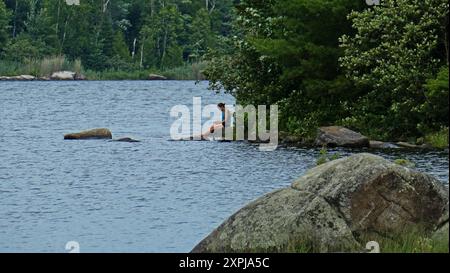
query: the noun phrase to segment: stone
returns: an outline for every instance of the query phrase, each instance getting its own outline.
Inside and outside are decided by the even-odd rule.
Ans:
[[[58,71],[60,72],[55,72],[51,75],[50,79],[53,80],[74,80],[75,78],[76,73],[75,72],[67,71]]]
[[[138,140],[136,140],[129,137],[122,137],[124,138],[115,139],[112,141],[121,142],[131,142],[129,143],[137,142],[141,142]]]
[[[72,133],[64,135],[64,139],[69,139],[67,140],[75,139],[79,140],[86,139],[112,139],[112,134],[110,130],[106,128],[99,128],[97,129],[93,129],[76,133]]]
[[[405,227],[411,228],[419,227],[431,232],[441,225],[444,216],[448,211],[448,191],[442,183],[432,176],[395,164],[376,155],[361,153],[349,157],[331,161],[312,169],[293,183],[290,187],[275,191],[257,199],[235,213],[196,246],[191,252],[295,252],[306,249],[311,252],[363,252],[367,242],[357,241],[369,232],[389,236],[405,231]]]
[[[164,76],[155,74],[149,74],[148,79],[149,80],[166,80],[168,79]]]
[[[315,145],[319,146],[336,147],[356,147],[354,148],[368,147],[370,146],[369,139],[361,134],[341,126],[329,126],[327,127],[320,127],[318,130],[318,134],[315,141]]]
[[[379,149],[397,149],[400,147],[396,145],[391,143],[379,141],[375,141],[371,140],[369,143],[370,148]]]

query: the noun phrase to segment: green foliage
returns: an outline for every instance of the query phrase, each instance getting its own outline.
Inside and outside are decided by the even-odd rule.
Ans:
[[[323,148],[319,151],[319,155],[316,161],[316,165],[318,166],[326,163],[340,158],[341,157],[339,153],[335,153],[331,155],[329,155],[327,150],[326,147],[321,147]]]
[[[379,244],[381,253],[449,253],[449,242],[448,233],[444,236],[439,238],[437,237],[430,236],[430,234],[419,229],[415,229],[405,228],[405,231],[397,234],[392,234],[389,236],[383,236],[379,234],[367,235],[362,236],[358,241],[364,242],[375,241]]]
[[[10,76],[25,75],[32,75],[40,77],[49,77],[54,72],[58,71],[67,70],[72,71],[78,73],[83,73],[83,69],[81,65],[81,61],[79,60],[70,61],[63,56],[50,56],[43,59],[27,59],[23,62],[8,61],[4,61],[0,60],[0,75]]]
[[[8,24],[9,21],[11,16],[11,12],[10,11],[6,9],[5,3],[2,1],[0,1],[0,55],[6,45],[8,38],[8,31],[10,30],[10,26]]]
[[[396,159],[395,158],[394,163],[405,167],[411,168],[415,168],[415,163],[407,159],[406,159],[398,158],[400,159]]]
[[[344,18],[353,9],[360,9],[362,5],[360,1],[310,1],[306,0],[254,1],[242,1],[237,9],[238,13],[235,26],[235,35],[228,42],[232,49],[225,55],[221,52],[211,60],[210,65],[205,74],[211,81],[210,87],[215,90],[224,89],[234,95],[241,104],[279,104],[280,114],[280,129],[306,137],[314,133],[318,125],[332,123],[346,114],[346,101],[354,95],[352,83],[340,73],[338,62],[341,52],[338,45],[338,39],[342,34],[351,32],[350,23]]]
[[[439,131],[427,134],[424,139],[426,143],[430,145],[435,148],[440,148],[440,149],[449,147],[449,128],[447,127],[441,127],[443,128]]]
[[[409,135],[418,135],[422,134],[420,126],[428,120],[441,124],[443,119],[442,112],[446,111],[448,117],[448,102],[446,109],[440,102],[438,113],[426,103],[427,95],[424,89],[425,81],[435,75],[439,68],[448,61],[448,38],[446,34],[448,26],[448,12],[449,8],[447,0],[384,0],[381,5],[361,11],[352,11],[348,17],[357,33],[353,35],[343,35],[340,40],[345,54],[340,60],[341,65],[345,68],[348,76],[364,91],[350,108],[353,113],[351,117],[353,124],[362,129],[371,128],[376,128],[384,134],[383,138],[403,138]],[[432,116],[438,114],[441,119]]]
[[[80,1],[80,5],[67,5],[64,0],[2,0],[0,6],[0,60],[18,63],[25,63],[27,59],[43,59],[50,56],[61,55],[70,60],[80,59],[86,69],[94,71],[125,71],[130,72],[140,70],[165,70],[191,63],[201,62],[205,53],[212,47],[219,47],[215,40],[220,40],[222,36],[228,35],[231,18],[233,0],[219,0],[211,1],[195,0],[184,1],[170,0],[128,0],[100,1]]]
[[[185,64],[181,66],[169,69],[162,71],[162,75],[163,75],[169,79],[174,80],[205,80],[204,76],[202,72],[205,68],[207,64],[205,62],[201,62],[199,63]]]
[[[440,70],[436,77],[431,79],[427,79],[425,86],[425,102],[421,106],[420,111],[423,116],[423,121],[419,125],[419,129],[423,132],[437,131],[444,124],[449,124],[449,70],[448,66],[443,66]]]

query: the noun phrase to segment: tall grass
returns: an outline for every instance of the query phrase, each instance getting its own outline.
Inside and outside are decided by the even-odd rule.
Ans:
[[[29,59],[22,63],[0,60],[0,75],[5,76],[32,75],[38,77],[46,77],[50,76],[54,72],[67,70],[79,73],[82,73],[83,69],[80,60],[71,61],[67,60],[64,56],[53,56],[40,59]]]
[[[83,73],[90,80],[147,80],[150,73],[150,71],[146,70],[127,71],[113,70],[96,71],[90,70],[88,70]]]
[[[205,78],[203,74],[202,73],[205,69],[208,63],[204,62],[197,62],[199,63],[185,64],[182,66],[170,69],[165,70],[162,72],[162,76],[163,75],[169,79],[174,80],[205,80]]]
[[[394,236],[382,236],[378,235],[368,236],[364,236],[364,242],[375,241],[379,244],[381,253],[449,253],[449,239],[448,234],[443,237],[434,237],[427,234],[419,230],[412,230],[397,234]]]
[[[206,68],[207,62],[202,62],[189,64],[185,64],[182,66],[161,71],[154,69],[149,69],[126,71],[113,69],[101,71],[84,70],[81,62],[79,59],[71,61],[62,56],[54,56],[41,59],[31,59],[27,60],[23,63],[14,62],[10,61],[0,60],[0,76],[32,75],[38,77],[49,77],[52,73],[65,70],[74,72],[85,75],[90,80],[147,80],[150,73],[160,74],[171,80],[204,80],[205,78],[201,72]]]

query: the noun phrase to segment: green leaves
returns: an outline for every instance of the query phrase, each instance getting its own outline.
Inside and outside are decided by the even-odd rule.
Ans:
[[[379,101],[383,101],[384,106],[377,109],[389,116],[390,122],[383,122],[379,124],[389,132],[390,137],[397,137],[405,135],[418,135],[417,126],[427,120],[427,113],[417,111],[425,101],[423,83],[438,71],[436,70],[447,61],[441,56],[448,56],[448,52],[442,52],[449,40],[443,31],[448,17],[448,2],[444,0],[403,0],[399,1],[385,0],[382,5],[359,12],[352,12],[349,16],[356,31],[354,36],[342,36],[340,42],[345,54],[340,60],[341,65],[346,71],[348,76],[356,83],[368,89],[366,97],[374,91]],[[366,111],[377,113],[369,107]]]

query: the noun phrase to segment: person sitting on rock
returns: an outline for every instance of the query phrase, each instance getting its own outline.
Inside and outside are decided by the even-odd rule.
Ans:
[[[202,139],[206,139],[209,135],[214,133],[217,130],[231,126],[231,116],[230,111],[226,108],[225,103],[218,103],[217,107],[218,107],[221,112],[221,120],[219,121],[215,121],[208,131],[205,132],[201,135]]]

